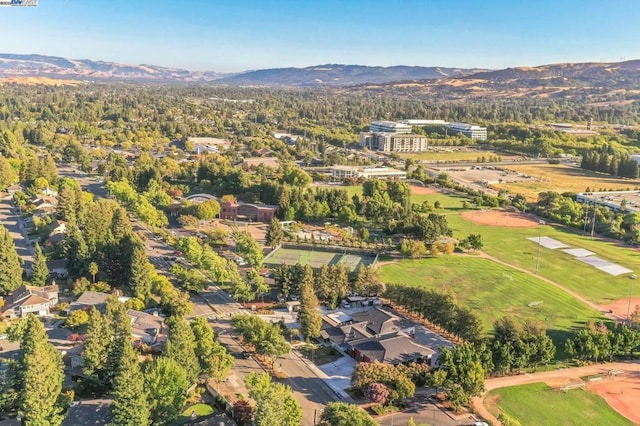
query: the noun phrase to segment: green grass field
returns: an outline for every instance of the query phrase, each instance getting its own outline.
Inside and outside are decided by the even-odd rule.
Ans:
[[[497,416],[499,410],[514,419],[519,421],[523,426],[530,425],[561,425],[565,426],[576,425],[602,425],[613,426],[634,424],[611,408],[604,399],[591,392],[579,389],[571,390],[567,393],[553,390],[543,383],[534,383],[526,385],[509,387],[494,390],[485,397],[485,404],[490,411]]]
[[[582,327],[585,321],[592,319],[602,319],[599,313],[562,291],[532,276],[486,259],[474,257],[452,255],[416,260],[403,260],[399,262],[383,265],[380,269],[380,277],[384,283],[400,283],[434,289],[454,295],[458,303],[471,309],[480,317],[488,332],[492,329],[494,321],[504,316],[511,316],[521,321],[529,319],[542,322],[548,329],[549,334],[560,349],[568,334]],[[542,302],[531,306],[531,302]]]
[[[276,250],[266,257],[264,261],[265,265],[309,265],[316,270],[324,265],[329,265],[342,264],[347,266],[351,271],[355,270],[360,263],[367,265],[373,263],[374,257],[365,256],[349,253],[334,252],[288,248],[283,247]]]

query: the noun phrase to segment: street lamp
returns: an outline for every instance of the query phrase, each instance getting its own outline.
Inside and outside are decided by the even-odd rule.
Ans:
[[[539,226],[540,225],[539,230],[538,246],[536,264],[535,274],[538,274],[539,270],[539,264],[541,247],[542,229],[542,225],[544,225],[547,223],[543,220],[539,220]]]

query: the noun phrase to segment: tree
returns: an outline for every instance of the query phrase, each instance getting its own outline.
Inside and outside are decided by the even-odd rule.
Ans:
[[[367,395],[368,399],[377,404],[385,405],[389,396],[389,390],[385,384],[374,382],[369,384],[367,388]]]
[[[119,363],[114,380],[113,389],[112,420],[111,424],[115,426],[148,425],[150,414],[149,405],[147,401],[147,391],[145,388],[145,382],[137,358],[137,356],[131,344],[130,337],[128,336],[124,339],[119,339],[113,344],[121,346]]]
[[[71,223],[68,228],[67,236],[64,242],[64,253],[67,260],[67,267],[70,277],[76,277],[86,275],[87,261],[89,257],[89,253],[87,245],[76,224]]]
[[[233,365],[234,359],[219,342],[215,341],[213,329],[208,325],[207,320],[203,317],[199,317],[192,321],[190,325],[195,339],[195,353],[200,366],[200,372],[199,376],[205,379],[212,377],[217,381],[223,381]]]
[[[267,426],[278,425],[287,426],[300,425],[302,418],[302,410],[300,406],[293,397],[291,389],[284,384],[272,382],[270,377],[266,372],[259,376],[255,373],[251,373],[244,381],[249,392],[249,396],[255,400],[257,405],[255,415],[255,421],[258,426]]]
[[[108,341],[104,338],[107,333],[105,321],[100,312],[94,306],[89,310],[87,331],[83,349],[83,357],[84,361],[83,372],[87,375],[102,378],[107,359],[107,353]]]
[[[36,317],[31,315],[24,319],[21,347],[23,354],[21,362],[21,378],[22,388],[20,394],[20,407],[19,411],[25,424],[36,425],[61,425],[63,418],[57,401],[62,389],[63,376],[63,367],[61,354],[53,345],[49,343],[42,322]]]
[[[274,247],[280,244],[284,238],[284,231],[278,219],[274,217],[267,228],[266,235],[266,242],[268,246]]]
[[[131,331],[131,323],[126,311],[125,306],[115,296],[111,296],[107,301],[104,317],[104,329],[106,332],[103,339],[107,342],[106,353],[106,360],[104,370],[104,383],[108,386],[113,386],[123,356],[123,349],[126,345],[121,343],[125,341],[128,342],[130,347]]]
[[[135,297],[145,300],[150,296],[152,284],[151,275],[152,267],[147,256],[145,246],[143,242],[136,238],[133,242],[130,271],[130,276],[129,285]]]
[[[85,310],[79,309],[70,313],[65,322],[68,327],[75,328],[79,327],[81,325],[86,324],[89,320],[89,314]]]
[[[165,357],[157,357],[150,365],[145,372],[144,376],[145,388],[149,390],[148,401],[150,412],[150,417],[154,424],[160,423],[167,424],[177,419],[186,401],[186,393],[190,385],[185,371],[175,360]]]
[[[8,294],[22,285],[22,262],[16,251],[13,239],[8,231],[4,226],[0,225],[0,292],[3,294]]]
[[[92,277],[93,284],[94,283],[96,282],[96,276],[98,272],[98,266],[96,262],[92,262],[89,264],[88,271],[89,273]]]
[[[32,265],[32,273],[30,278],[31,284],[35,286],[42,287],[46,285],[49,275],[49,271],[46,262],[46,258],[39,245],[36,242],[34,253],[34,259]]]
[[[195,211],[196,217],[201,220],[209,220],[215,218],[220,212],[220,204],[215,200],[208,200],[203,202],[202,202],[196,206]]]
[[[320,313],[318,300],[315,293],[314,286],[313,272],[310,266],[306,265],[301,285],[299,320],[301,324],[301,330],[306,339],[310,340],[319,336],[322,324],[322,318]]]
[[[356,405],[342,402],[330,402],[324,409],[321,416],[321,426],[376,426],[378,423],[371,418],[364,410]]]
[[[239,399],[234,403],[232,411],[232,418],[237,422],[239,426],[247,426],[251,425],[254,415],[254,409],[247,400]]]
[[[174,360],[185,369],[189,383],[194,383],[200,372],[200,365],[196,353],[196,343],[194,334],[187,320],[182,317],[172,317],[169,321],[169,334],[164,353],[167,357]]]
[[[234,238],[236,242],[236,252],[245,259],[248,264],[255,268],[261,267],[264,255],[261,248],[254,238],[246,231],[242,231],[234,233]]]
[[[460,242],[461,247],[475,251],[483,249],[483,243],[481,234],[470,234]]]

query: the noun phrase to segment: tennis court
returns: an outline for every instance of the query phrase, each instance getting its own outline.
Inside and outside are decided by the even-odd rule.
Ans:
[[[351,272],[356,269],[360,264],[369,265],[375,262],[375,257],[350,253],[345,253],[326,251],[321,251],[287,248],[283,247],[276,250],[267,256],[264,261],[264,264],[269,266],[286,265],[310,265],[313,269],[318,269],[325,265],[329,266],[339,264],[346,265]]]

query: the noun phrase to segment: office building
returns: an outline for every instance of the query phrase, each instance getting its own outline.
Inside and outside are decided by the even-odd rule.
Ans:
[[[345,166],[334,166],[331,168],[332,172],[332,180],[337,182],[342,181],[347,178],[382,179],[406,179],[406,173],[405,171],[387,167],[371,167]]]
[[[482,127],[468,124],[464,123],[449,123],[447,126],[449,130],[455,133],[459,133],[465,136],[475,140],[487,140],[487,131],[486,127]]]
[[[407,152],[422,152],[427,151],[428,146],[426,137],[422,135],[418,135],[407,133],[386,133],[364,132],[360,134],[360,146],[373,151],[390,152],[396,152],[400,153]]]
[[[369,131],[372,132],[398,133],[411,133],[412,129],[412,126],[408,124],[389,121],[375,121],[370,124]]]

